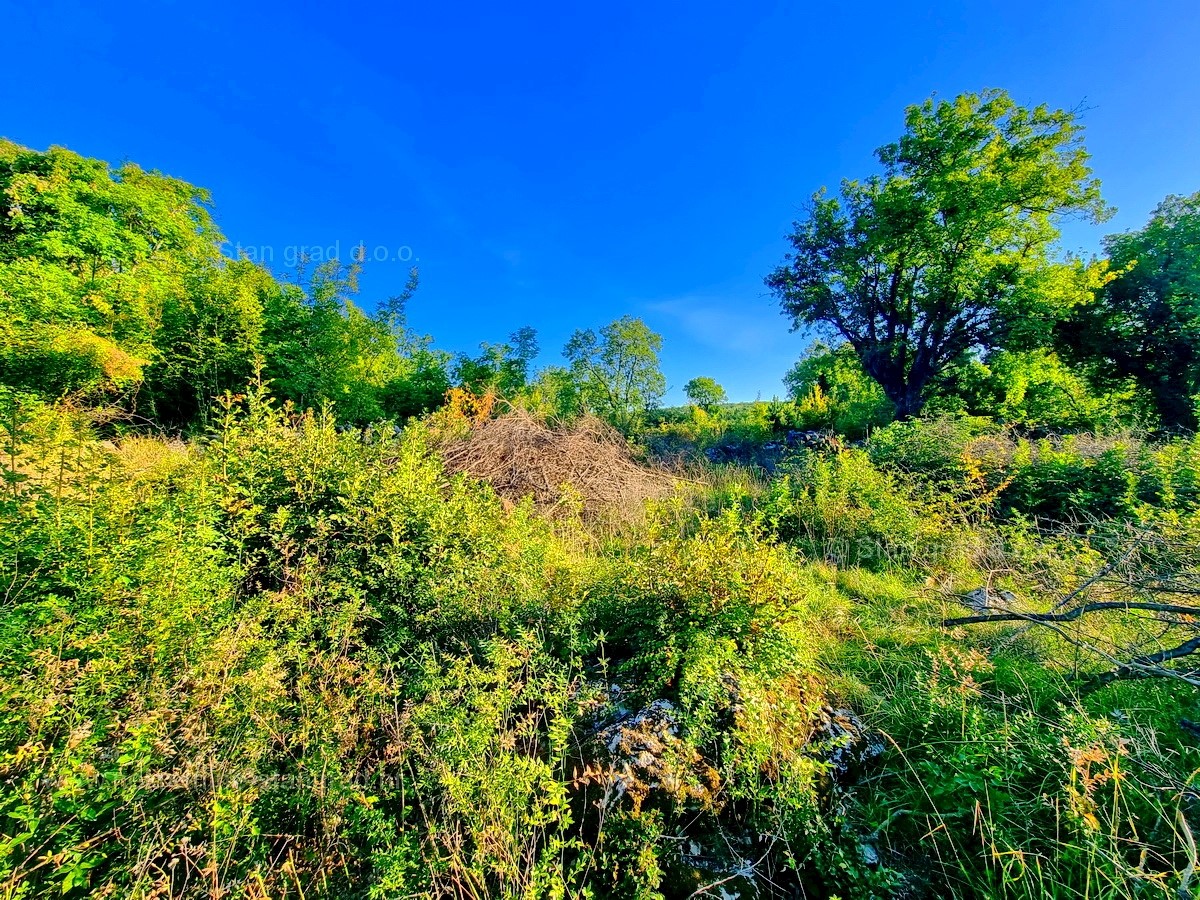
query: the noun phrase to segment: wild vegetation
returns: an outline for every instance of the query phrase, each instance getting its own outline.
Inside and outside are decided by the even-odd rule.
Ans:
[[[792,323],[829,324],[786,377],[788,399],[731,405],[712,377],[691,379],[686,408],[662,410],[661,338],[633,317],[572,336],[562,365],[537,370],[533,328],[456,357],[408,329],[404,313],[419,281],[370,312],[355,303],[357,267],[329,261],[282,279],[250,260],[224,257],[205,192],[154,172],[0,142],[0,896],[177,898],[1188,897],[1197,895],[1200,555],[1200,196],[1167,198],[1143,230],[1110,238],[1105,259],[1073,262],[1055,255],[1055,214],[1104,211],[1074,117],[988,94],[909,109],[904,137],[880,151],[882,174],[816,201],[770,284]]]

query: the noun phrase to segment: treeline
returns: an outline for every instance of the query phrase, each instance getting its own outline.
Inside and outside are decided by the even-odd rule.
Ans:
[[[1056,223],[1063,215],[1107,216],[1072,114],[1019,108],[1000,92],[912,108],[902,140],[878,150],[884,174],[845,183],[836,199],[820,191],[789,239],[793,251],[767,280],[788,319],[819,337],[784,379],[790,399],[755,415],[769,427],[833,431],[856,438],[896,418],[925,413],[985,416],[1024,428],[1060,431],[1132,426],[1170,432],[1195,430],[1200,399],[1200,194],[1165,199],[1142,230],[1108,237],[1103,258],[1087,261],[1059,258]],[[332,403],[341,422],[357,425],[421,415],[441,406],[452,386],[525,406],[548,418],[568,419],[592,411],[628,433],[642,429],[667,388],[657,360],[662,339],[634,317],[575,333],[564,349],[565,365],[531,370],[540,348],[533,327],[520,328],[503,343],[482,343],[478,355],[450,354],[407,327],[406,306],[419,285],[415,268],[404,290],[369,311],[355,302],[360,265],[332,260],[301,266],[285,280],[250,259],[225,257],[206,191],[128,162],[115,168],[57,147],[41,153],[0,140],[0,382],[39,398],[106,410],[109,416],[183,431],[206,426],[215,397],[264,379],[275,397],[303,409]],[[690,402],[707,416],[719,415],[726,393],[712,378],[696,377],[685,386]]]
[[[41,399],[106,410],[111,417],[185,430],[206,425],[215,397],[242,390],[253,377],[268,381],[274,397],[304,410],[332,403],[341,422],[360,425],[383,419],[403,420],[442,406],[451,387],[531,403],[548,416],[570,417],[590,409],[629,430],[666,389],[657,361],[662,340],[637,319],[623,318],[598,332],[580,329],[564,349],[568,364],[535,374],[529,369],[539,350],[534,328],[520,328],[505,343],[483,343],[477,356],[448,353],[406,326],[406,305],[419,285],[415,268],[404,290],[369,312],[355,302],[360,265],[331,259],[312,266],[302,262],[288,281],[277,277],[259,263],[222,255],[224,238],[213,221],[208,192],[127,162],[116,168],[58,147],[42,153],[0,140],[0,383]]]
[[[357,269],[334,261],[298,273],[294,282],[283,282],[254,262],[222,256],[223,237],[212,220],[209,194],[199,188],[128,163],[115,168],[57,147],[41,154],[4,141],[0,148],[0,356],[6,385],[51,400],[69,400],[181,429],[204,422],[216,395],[243,389],[256,372],[270,379],[278,396],[305,407],[336,397],[347,420],[416,414],[438,403],[446,388],[446,360],[404,327],[404,304],[416,283],[415,271],[407,292],[369,315],[353,303]]]

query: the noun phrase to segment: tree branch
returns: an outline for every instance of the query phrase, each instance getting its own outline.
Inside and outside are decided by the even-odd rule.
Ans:
[[[1105,686],[1118,679],[1156,677],[1177,677],[1196,685],[1193,673],[1177,672],[1161,667],[1162,663],[1189,655],[1200,649],[1200,635],[1175,647],[1152,654],[1137,657],[1114,669],[1089,678],[1082,689],[1087,693]]]
[[[1063,613],[1040,613],[1008,612],[952,618],[943,621],[943,627],[950,627],[991,622],[1022,621],[1041,623],[1072,621],[1087,613],[1106,610],[1141,610],[1188,615],[1200,615],[1200,608],[1193,606],[1142,601],[1099,601],[1082,605]]]

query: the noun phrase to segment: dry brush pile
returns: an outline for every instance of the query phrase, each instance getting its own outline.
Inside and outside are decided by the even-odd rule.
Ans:
[[[514,503],[530,495],[541,510],[551,512],[568,506],[572,497],[581,504],[584,517],[595,518],[604,515],[631,516],[639,512],[646,500],[666,496],[674,487],[671,476],[642,467],[632,460],[628,445],[620,433],[594,417],[586,417],[571,426],[548,427],[524,410],[516,410],[478,424],[464,437],[445,446],[442,451],[447,469],[487,481],[501,497]]]

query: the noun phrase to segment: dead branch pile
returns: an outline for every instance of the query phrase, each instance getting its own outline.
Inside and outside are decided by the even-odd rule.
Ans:
[[[479,424],[464,438],[442,449],[448,471],[463,472],[490,483],[502,498],[515,502],[530,494],[539,508],[548,511],[560,506],[573,492],[589,518],[616,513],[619,517],[640,511],[645,500],[666,495],[672,489],[672,478],[637,465],[630,457],[627,445],[621,435],[599,420],[587,416],[573,427],[549,428],[525,411],[517,410]]]

